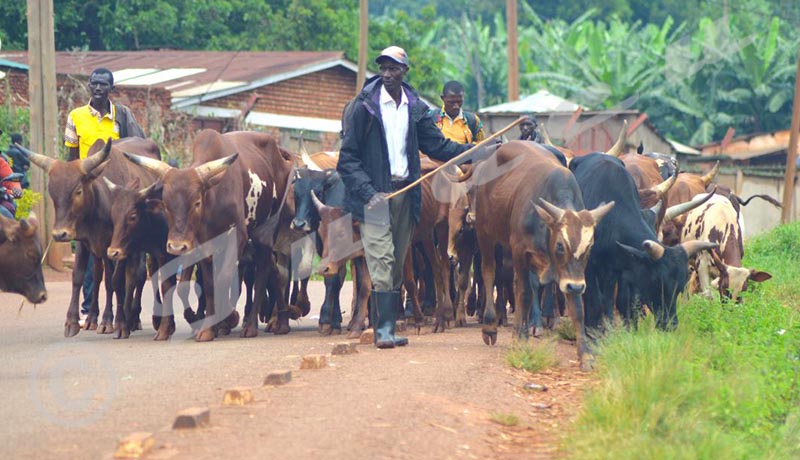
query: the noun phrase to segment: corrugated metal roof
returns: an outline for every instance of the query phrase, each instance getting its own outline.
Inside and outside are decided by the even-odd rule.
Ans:
[[[88,75],[97,67],[106,67],[115,74],[115,83],[122,84],[148,85],[165,88],[180,88],[184,104],[199,103],[201,98],[187,101],[186,96],[203,96],[203,100],[226,95],[231,88],[240,87],[244,90],[310,72],[338,65],[342,65],[352,70],[357,70],[355,64],[345,60],[342,51],[326,51],[320,52],[296,51],[233,52],[207,51],[158,50],[160,51],[147,51],[56,52],[56,69],[59,74]],[[0,60],[7,60],[13,65],[26,67],[28,60],[27,52],[8,51],[0,54]],[[219,90],[220,94],[209,94]]]
[[[12,68],[26,71],[30,68],[27,65],[21,64],[15,61],[6,59],[0,58],[0,67]]]
[[[517,101],[513,101],[483,108],[479,111],[482,113],[503,113],[516,112],[520,113],[531,112],[535,113],[552,112],[573,112],[582,106],[573,102],[552,94],[545,90],[541,90],[531,95],[523,98]]]
[[[761,133],[744,136],[734,139],[727,145],[723,148],[719,142],[704,145],[698,147],[701,151],[702,156],[707,156],[726,155],[735,160],[744,160],[766,155],[773,154],[784,150],[788,150],[790,133],[789,129],[767,133]]]

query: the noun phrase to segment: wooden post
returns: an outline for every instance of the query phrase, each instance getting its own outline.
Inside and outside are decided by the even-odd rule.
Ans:
[[[52,157],[57,157],[58,145],[58,114],[56,81],[53,0],[28,0],[28,26],[30,125],[30,148],[34,151]],[[39,236],[44,246],[49,239],[54,218],[53,209],[49,204],[45,174],[40,168],[31,168],[31,188],[42,195],[42,200],[34,209],[40,219]],[[59,250],[49,252],[48,263],[56,268],[61,266],[61,256]]]
[[[784,192],[782,204],[782,211],[781,222],[785,224],[791,221],[793,201],[795,190],[794,182],[796,171],[796,161],[798,153],[798,140],[800,129],[800,54],[798,54],[798,58],[791,125],[784,184]]]
[[[517,13],[517,0],[506,0],[508,59],[508,101],[519,101],[519,69],[518,46],[518,41],[517,28],[518,24]]]
[[[360,22],[359,45],[358,70],[355,94],[359,94],[366,79],[368,52],[368,23],[369,19],[368,10],[368,0],[360,0]]]

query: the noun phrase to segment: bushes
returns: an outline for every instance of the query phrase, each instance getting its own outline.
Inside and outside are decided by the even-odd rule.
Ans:
[[[15,218],[18,220],[28,217],[34,206],[40,202],[42,198],[42,195],[30,189],[25,189],[21,198],[17,199],[17,208]]]

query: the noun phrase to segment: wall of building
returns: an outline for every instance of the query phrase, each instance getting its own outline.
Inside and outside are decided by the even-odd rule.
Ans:
[[[784,180],[776,177],[763,177],[741,174],[741,180],[737,183],[737,174],[718,174],[717,183],[728,186],[744,199],[756,194],[766,194],[782,202]],[[781,224],[781,209],[777,208],[764,200],[754,199],[747,206],[742,207],[745,225],[744,237],[749,238],[768,231]],[[800,187],[796,180],[793,205],[790,217],[793,221],[800,218],[800,204]]]

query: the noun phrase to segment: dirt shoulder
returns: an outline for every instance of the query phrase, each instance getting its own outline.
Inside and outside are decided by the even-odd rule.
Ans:
[[[242,407],[221,406],[223,388],[219,392],[219,401],[208,401],[211,412],[211,425],[203,429],[171,431],[172,415],[166,416],[163,430],[155,433],[156,447],[147,457],[154,459],[270,458],[315,459],[324,456],[333,459],[363,459],[531,458],[540,459],[559,458],[558,446],[562,435],[577,414],[584,389],[591,383],[591,374],[581,373],[575,360],[575,348],[571,344],[559,343],[557,349],[560,366],[535,375],[511,369],[505,362],[505,353],[511,341],[511,329],[502,329],[498,346],[488,347],[482,343],[477,325],[468,328],[448,330],[445,334],[412,335],[410,346],[393,350],[379,350],[367,345],[358,346],[359,354],[329,357],[330,367],[320,370],[299,370],[300,356],[287,357],[287,362],[294,362],[293,382],[281,387],[259,387],[259,383],[270,370],[254,366],[252,380],[230,382],[230,386],[255,386],[255,403]],[[513,414],[520,420],[515,426],[503,426],[491,420],[494,414]],[[548,386],[547,392],[527,392],[522,386],[530,381]],[[310,349],[307,353],[329,353],[329,349]]]

